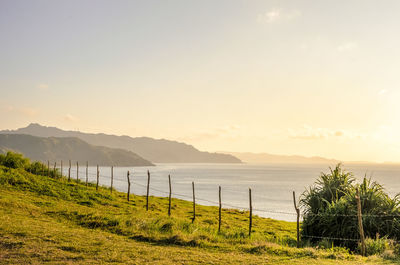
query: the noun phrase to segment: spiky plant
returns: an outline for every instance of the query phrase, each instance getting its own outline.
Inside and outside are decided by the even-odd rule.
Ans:
[[[340,163],[333,169],[330,168],[329,174],[322,173],[314,185],[306,190],[302,195],[300,201],[303,212],[302,234],[305,240],[309,240],[313,242],[320,241],[320,237],[351,239],[354,240],[347,240],[337,239],[331,240],[337,245],[342,245],[354,249],[358,246],[356,241],[359,237],[357,218],[357,212],[356,189],[359,188],[362,208],[364,232],[367,237],[374,238],[378,235],[385,236],[394,239],[400,239],[400,218],[399,201],[398,196],[390,198],[385,191],[382,185],[365,177],[361,184],[355,184],[355,180],[352,174],[343,170]],[[395,217],[399,214],[399,218]]]

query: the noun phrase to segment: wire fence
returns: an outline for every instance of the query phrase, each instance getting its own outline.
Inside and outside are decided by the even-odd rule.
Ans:
[[[297,215],[293,212],[288,212],[268,209],[254,208],[253,207],[253,211],[276,214]],[[181,194],[183,193],[170,192],[175,198],[180,199],[179,196],[185,200],[190,200],[193,198],[191,195]],[[228,203],[223,203],[224,206],[234,209],[249,211],[249,207],[245,207]],[[212,204],[211,206],[219,206],[219,202],[196,196],[196,201],[201,201],[206,202]],[[169,196],[169,192],[149,186],[149,190],[158,192]],[[131,179],[131,184],[133,184],[147,189],[147,185],[138,182]],[[113,181],[119,182],[127,185],[127,179],[123,180],[115,177],[114,176]],[[104,180],[109,180],[111,184],[111,177],[106,175],[100,174],[98,176]],[[86,172],[84,171],[79,171],[79,176],[85,176]],[[97,173],[88,172],[88,175],[92,176],[97,177]],[[232,190],[224,188],[224,191],[228,191],[236,193],[239,191],[235,190]],[[76,169],[71,168],[71,172],[76,176]]]
[[[84,180],[92,183],[98,178],[108,182],[107,186],[110,187],[113,181],[125,185],[129,184],[127,179],[122,179],[112,173],[113,177],[95,172],[90,172],[87,167],[86,170],[78,170],[79,166],[75,167],[59,167],[49,167],[48,171],[52,169],[60,170],[61,174],[65,176],[68,175],[72,180],[75,179]],[[296,213],[296,202],[293,212],[291,212],[273,209],[259,208],[252,208],[251,201],[249,207],[245,207],[229,203],[222,203],[222,208],[235,209],[242,211],[252,211],[262,213],[286,215],[302,217],[309,216],[323,217],[330,216],[359,218],[359,215],[355,214],[333,214],[325,213],[321,214],[315,213]],[[171,196],[175,198],[189,201],[193,199],[194,194],[192,195],[166,191],[158,188],[152,187],[151,185],[143,184],[134,179],[129,182],[136,186],[166,195],[166,197]],[[312,239],[336,241],[348,241],[359,242],[362,238],[353,238],[333,237],[325,236],[307,235],[302,232],[301,237],[304,238]],[[363,214],[362,218],[400,218],[400,215],[396,214]],[[221,206],[220,202],[196,196],[196,202],[203,202],[211,206]],[[248,195],[246,192],[242,191],[224,188],[224,192],[230,192],[243,195]],[[255,195],[258,199],[268,200],[267,198],[261,195]],[[400,241],[393,240],[395,242],[400,243]],[[299,235],[299,230],[297,232]]]

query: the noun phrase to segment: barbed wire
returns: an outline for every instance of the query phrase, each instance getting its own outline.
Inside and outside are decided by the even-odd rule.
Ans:
[[[305,235],[301,235],[301,237],[309,238],[322,239],[334,240],[347,241],[355,241],[357,242],[361,240],[359,239],[342,238],[338,237],[331,237],[317,236]]]

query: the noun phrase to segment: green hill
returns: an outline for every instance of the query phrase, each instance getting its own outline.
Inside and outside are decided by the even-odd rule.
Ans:
[[[93,146],[77,138],[59,138],[53,137],[45,138],[28,135],[10,134],[0,134],[0,153],[9,150],[21,153],[33,160],[42,161],[58,161],[63,160],[66,164],[68,160],[78,161],[82,165],[86,164],[87,160],[91,165],[112,166],[151,166],[153,164],[134,153],[126,150],[99,146]]]
[[[7,264],[308,264],[393,264],[396,260],[387,260],[374,256],[366,258],[350,254],[345,249],[327,246],[295,248],[295,223],[274,220],[254,216],[252,238],[247,237],[248,221],[248,212],[228,209],[223,209],[221,233],[217,232],[218,220],[218,208],[214,207],[197,205],[195,222],[191,223],[192,207],[191,202],[173,199],[171,216],[167,216],[168,198],[150,197],[148,212],[145,207],[146,199],[142,196],[131,195],[129,203],[125,193],[115,191],[111,194],[109,188],[100,188],[97,192],[94,185],[87,186],[79,182],[69,182],[64,178],[58,176],[54,178],[27,173],[24,169],[16,169],[0,166],[0,264]]]

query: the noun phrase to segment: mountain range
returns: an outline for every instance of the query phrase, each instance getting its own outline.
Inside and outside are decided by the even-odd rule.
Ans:
[[[0,152],[3,153],[10,151],[21,153],[33,160],[40,161],[58,161],[63,160],[66,164],[69,159],[82,165],[88,161],[90,165],[109,166],[152,166],[153,164],[134,153],[126,150],[99,146],[93,146],[77,138],[72,138],[68,137],[64,138],[49,137],[47,138],[31,136],[32,135],[10,134],[0,134]]]
[[[331,159],[315,156],[311,157],[307,157],[298,155],[278,155],[266,153],[261,153],[239,152],[225,152],[237,157],[243,161],[247,163],[268,164],[280,164],[284,163],[289,164],[336,164],[340,162],[339,160]]]
[[[212,153],[200,151],[192,146],[184,143],[163,139],[156,139],[148,137],[136,137],[111,135],[100,133],[96,134],[90,133],[85,133],[77,131],[67,131],[54,127],[43,126],[35,123],[32,123],[26,127],[15,130],[6,130],[0,131],[0,134],[23,134],[41,137],[72,137],[77,138],[93,146],[100,146],[123,149],[130,151],[145,159],[154,163],[241,163],[241,160],[230,154]]]
[[[280,155],[265,153],[238,152],[224,152],[225,153],[230,154],[235,156],[242,160],[242,161],[246,163],[261,164],[319,164],[332,165],[343,162],[347,164],[377,164],[377,162],[365,161],[341,161],[336,159],[332,159],[316,156],[309,157],[298,155]],[[397,164],[399,163],[393,162],[384,162],[381,164]]]

